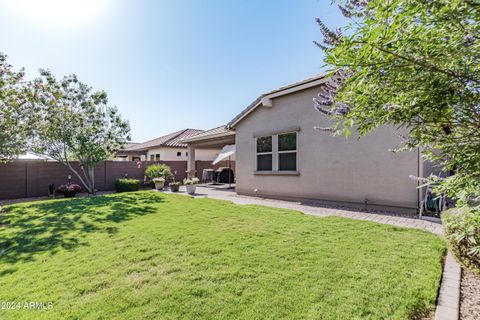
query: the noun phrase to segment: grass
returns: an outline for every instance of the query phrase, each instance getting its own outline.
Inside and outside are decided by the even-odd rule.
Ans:
[[[430,312],[434,306],[441,273],[441,259],[445,250],[444,240],[424,231],[335,217],[319,218],[304,215],[298,212],[259,206],[242,206],[223,201],[162,194],[148,191],[68,200],[58,200],[12,205],[0,217],[0,301],[27,302],[54,302],[51,310],[0,310],[0,319],[276,319],[406,319]]]

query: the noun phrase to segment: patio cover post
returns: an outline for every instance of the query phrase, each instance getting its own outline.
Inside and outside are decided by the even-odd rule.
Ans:
[[[187,161],[187,176],[188,178],[192,178],[196,176],[195,154],[195,148],[190,144],[188,144],[188,148],[187,150],[188,154]]]

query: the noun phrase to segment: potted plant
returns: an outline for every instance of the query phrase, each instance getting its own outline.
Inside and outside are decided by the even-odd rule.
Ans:
[[[76,193],[81,191],[81,187],[77,184],[73,184],[69,183],[68,184],[60,185],[58,189],[59,192],[63,194],[65,198],[71,198],[75,197]]]
[[[196,189],[196,185],[199,183],[199,179],[195,177],[191,179],[185,179],[184,178],[183,183],[186,187],[187,193],[191,195],[195,194]]]
[[[179,190],[180,183],[175,180],[176,174],[177,176],[177,171],[174,171],[173,175],[172,176],[172,182],[169,183],[170,191],[173,192],[178,192]]]
[[[165,182],[169,181],[173,176],[170,167],[164,164],[155,164],[147,167],[145,171],[145,176],[149,183],[154,183],[155,187],[157,190],[161,190],[165,186]],[[162,180],[154,181],[158,178],[163,178],[163,183]]]
[[[171,182],[170,184],[169,182],[170,191],[173,192],[178,192],[179,190],[179,184],[180,186],[179,182]]]
[[[165,184],[165,179],[162,177],[155,177],[157,178],[153,178],[152,180],[155,186],[155,189],[160,190],[162,190]]]

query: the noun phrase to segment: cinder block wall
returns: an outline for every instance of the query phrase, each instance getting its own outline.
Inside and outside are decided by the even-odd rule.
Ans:
[[[72,183],[81,184],[75,175],[64,165],[58,162],[38,160],[16,160],[5,164],[0,164],[0,199],[9,199],[35,197],[45,196],[48,195],[48,187],[51,183],[57,186],[67,183],[68,175],[72,176]],[[110,191],[115,189],[115,180],[126,176],[130,178],[143,180],[145,170],[149,165],[157,163],[163,163],[169,166],[176,175],[175,179],[181,182],[186,176],[187,165],[186,161],[166,161],[154,162],[146,161],[142,162],[139,169],[136,162],[118,161],[105,161],[98,164],[95,170],[95,181],[96,189],[100,191]],[[201,173],[204,168],[210,168],[215,169],[228,166],[226,162],[223,161],[216,165],[212,165],[210,161],[196,161],[197,170]],[[81,172],[78,162],[71,163],[76,171]],[[235,162],[232,160],[232,168],[235,168]]]

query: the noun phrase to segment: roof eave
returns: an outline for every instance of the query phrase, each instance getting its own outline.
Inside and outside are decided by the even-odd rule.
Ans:
[[[240,113],[227,124],[226,127],[231,130],[241,121],[260,106],[263,106],[271,108],[272,104],[271,99],[290,94],[296,92],[308,89],[322,84],[327,81],[331,74],[327,73],[322,75],[315,79],[311,81],[297,85],[297,86],[281,88],[259,96],[254,102]]]
[[[210,135],[199,137],[193,137],[180,140],[185,143],[197,142],[200,141],[213,139],[217,138],[224,137],[232,135],[236,135],[234,131],[226,131],[228,132],[224,132]]]
[[[263,96],[260,96],[254,101],[259,100],[259,102],[246,109],[243,111],[233,119],[232,120],[232,121],[228,123],[226,127],[230,130],[234,129],[235,125],[245,118],[248,114],[252,113],[258,106],[262,105],[261,98],[263,98]]]

